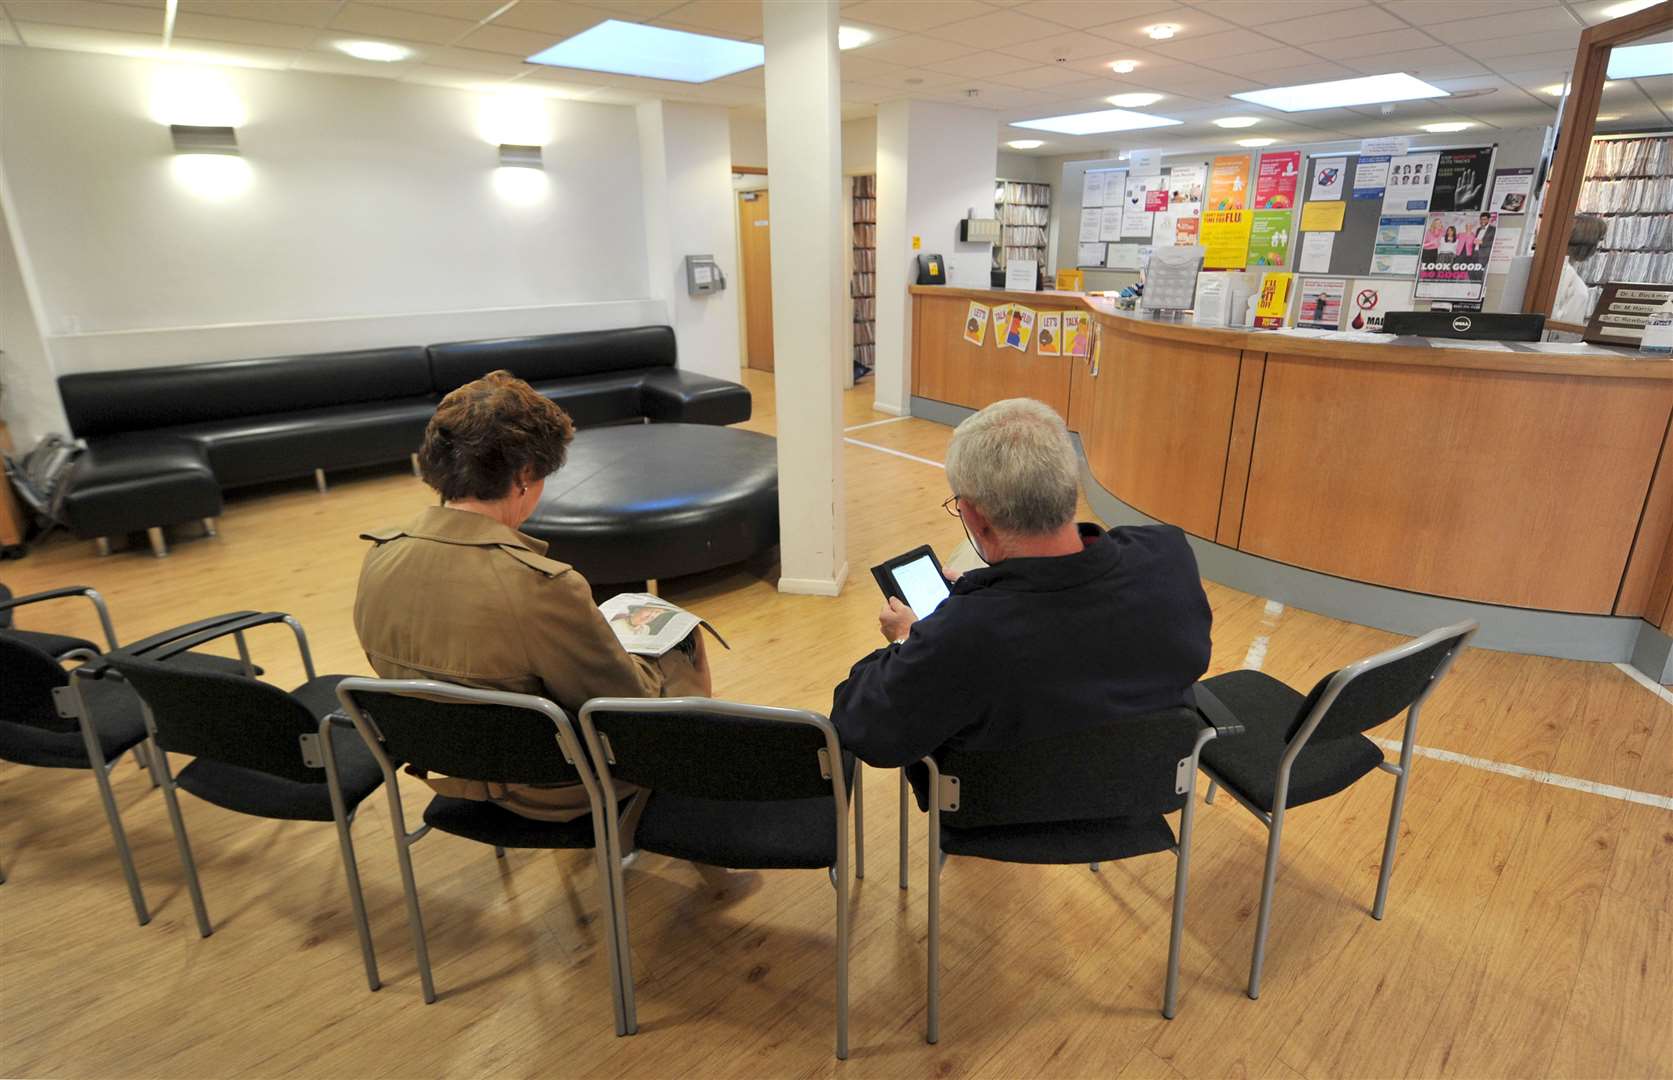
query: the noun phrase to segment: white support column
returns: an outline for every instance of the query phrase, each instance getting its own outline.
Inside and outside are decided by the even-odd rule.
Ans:
[[[837,596],[847,575],[844,494],[841,451],[841,371],[852,359],[844,352],[846,308],[843,245],[847,238],[842,191],[838,0],[763,4],[769,178],[774,206],[771,242],[781,541],[781,592]]]

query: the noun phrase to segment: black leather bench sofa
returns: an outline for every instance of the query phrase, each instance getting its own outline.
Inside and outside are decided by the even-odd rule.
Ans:
[[[416,452],[425,426],[441,395],[492,370],[509,369],[568,410],[580,427],[652,420],[724,425],[750,418],[750,392],[738,384],[677,370],[675,336],[668,326],[649,327],[231,361],[62,376],[59,388],[72,431],[89,445],[69,481],[63,509],[74,533],[108,551],[108,537],[147,529],[156,555],[166,554],[163,527],[200,519],[212,533],[224,489],[313,475],[323,491],[327,471],[404,461]]]

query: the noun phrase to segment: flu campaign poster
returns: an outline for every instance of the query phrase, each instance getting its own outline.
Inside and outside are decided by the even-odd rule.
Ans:
[[[1260,158],[1257,173],[1254,208],[1258,210],[1273,209],[1292,209],[1296,204],[1296,197],[1299,175],[1300,151],[1288,151],[1274,154],[1263,154]]]

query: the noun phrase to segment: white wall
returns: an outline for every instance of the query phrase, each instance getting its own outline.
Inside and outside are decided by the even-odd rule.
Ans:
[[[738,108],[730,113],[732,165],[765,168],[767,164],[766,121],[762,114]],[[843,121],[841,130],[842,150],[842,171],[844,175],[866,175],[875,172],[877,120],[871,116]]]
[[[26,453],[43,436],[53,431],[68,434],[68,427],[57,392],[53,368],[40,335],[21,267],[22,257],[14,245],[16,239],[10,230],[4,190],[0,187],[0,355],[0,416],[7,424],[17,453]]]
[[[637,107],[644,190],[647,259],[651,292],[666,303],[676,335],[681,367],[720,378],[737,379],[740,346],[738,304],[727,292],[741,289],[736,250],[734,197],[730,169],[730,134],[727,112],[723,107],[652,101]],[[715,257],[726,281],[726,291],[694,297],[688,291],[683,256],[706,253]]]
[[[0,47],[0,164],[12,194],[16,228],[31,259],[48,348],[59,372],[665,321],[664,306],[651,298],[647,272],[639,147],[632,108],[546,100],[545,197],[519,206],[495,192],[496,150],[477,129],[485,97],[469,92],[346,76],[244,69],[212,69],[246,108],[236,135],[253,180],[244,193],[218,202],[192,194],[176,180],[169,130],[147,114],[157,63],[121,57]]]
[[[911,401],[911,311],[907,289],[915,279],[917,255],[931,253],[945,257],[949,283],[988,287],[992,245],[958,241],[958,223],[974,209],[980,217],[992,217],[998,136],[992,112],[930,102],[896,101],[879,107],[877,141],[878,229],[876,408],[886,412],[905,413]],[[911,246],[914,236],[921,240],[921,248]]]

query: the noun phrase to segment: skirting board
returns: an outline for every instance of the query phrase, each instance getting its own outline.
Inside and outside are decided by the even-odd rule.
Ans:
[[[777,582],[778,591],[786,594],[834,597],[839,596],[848,576],[848,565],[846,561],[837,571],[833,579],[817,579],[781,577]]]
[[[1204,577],[1238,590],[1339,619],[1400,634],[1414,635],[1470,617],[1482,624],[1473,647],[1586,661],[1629,662],[1658,683],[1673,679],[1673,641],[1639,618],[1589,615],[1526,609],[1453,599],[1360,582],[1299,568],[1187,535]],[[1085,492],[1094,511],[1111,526],[1159,523],[1106,491],[1091,474],[1078,436],[1076,440]],[[914,396],[911,411],[917,417],[953,426],[973,410]]]

